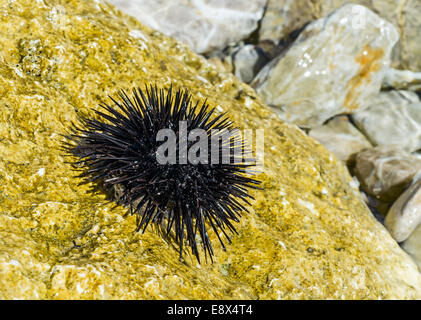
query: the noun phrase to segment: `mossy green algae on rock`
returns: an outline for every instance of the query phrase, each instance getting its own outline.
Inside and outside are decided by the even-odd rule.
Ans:
[[[415,265],[365,207],[344,166],[323,148],[295,127],[284,123],[262,103],[253,90],[228,74],[221,73],[181,44],[147,28],[101,1],[0,1],[0,203],[0,298],[77,299],[305,299],[346,298],[350,299],[421,298],[420,275]],[[265,129],[265,169],[258,177],[263,181],[264,190],[252,192],[256,200],[237,226],[238,233],[225,253],[211,234],[215,247],[215,262],[198,265],[193,256],[187,254],[183,263],[178,262],[178,252],[173,242],[150,230],[143,234],[135,233],[135,217],[122,218],[126,210],[106,202],[104,196],[88,194],[88,186],[78,186],[80,181],[62,155],[60,137],[79,112],[88,112],[120,88],[127,89],[150,82],[165,87],[188,88],[197,99],[208,99],[210,105],[228,112],[228,116],[242,128]]]

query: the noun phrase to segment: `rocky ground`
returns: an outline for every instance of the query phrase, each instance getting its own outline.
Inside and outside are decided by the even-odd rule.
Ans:
[[[421,269],[421,227],[421,190],[418,180],[421,176],[421,40],[419,33],[421,26],[421,3],[416,0],[403,1],[399,0],[377,1],[363,0],[309,1],[305,0],[197,1],[162,1],[159,5],[152,1],[135,1],[111,0],[115,5],[147,25],[187,43],[193,50],[204,55],[224,72],[231,72],[244,82],[250,84],[257,92],[285,121],[298,125],[345,163],[361,187],[361,191],[373,213],[385,225],[392,235],[415,260]],[[173,13],[175,8],[183,12],[182,19],[176,19]]]
[[[387,299],[421,299],[421,275],[415,261],[420,261],[420,159],[419,108],[420,68],[418,35],[420,7],[416,1],[362,1],[365,6],[350,4],[341,8],[345,1],[232,0],[228,1],[174,0],[111,1],[137,18],[131,18],[102,0],[0,1],[0,241],[0,299]],[[156,229],[137,234],[135,216],[125,217],[126,209],[107,202],[103,194],[90,194],[88,186],[82,185],[63,154],[61,137],[80,113],[88,113],[120,89],[127,89],[153,82],[161,88],[188,88],[196,99],[207,99],[210,105],[226,113],[242,129],[265,129],[265,169],[255,177],[262,181],[262,190],[253,191],[254,201],[236,226],[238,231],[225,251],[218,245],[216,234],[210,234],[215,253],[214,263],[198,263],[188,250],[181,263],[171,237],[164,238]]]

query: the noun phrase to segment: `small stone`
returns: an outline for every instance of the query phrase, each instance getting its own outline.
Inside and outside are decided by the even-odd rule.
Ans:
[[[151,28],[173,37],[187,44],[195,51],[199,53],[206,53],[215,50],[220,50],[232,42],[237,42],[249,36],[257,27],[258,22],[262,17],[267,0],[208,0],[204,1],[186,0],[144,0],[140,1],[126,0],[109,0],[113,5],[136,18],[141,22]]]
[[[349,4],[342,7],[324,19],[318,20],[308,25],[289,49],[262,69],[255,79],[252,84],[266,103],[275,108],[282,119],[306,128],[313,128],[322,124],[331,117],[343,113],[350,113],[368,107],[367,101],[379,93],[384,76],[385,70],[389,67],[391,52],[399,37],[398,32],[394,26],[363,6]]]
[[[321,143],[330,151],[337,156],[338,159],[345,161],[349,160],[353,154],[357,153],[362,150],[372,147],[369,141],[351,124],[346,116],[339,116],[330,121],[325,125],[312,129],[309,134],[313,138]]]
[[[383,18],[392,23],[400,30],[400,39],[393,51],[393,65],[402,68],[417,71],[421,71],[421,41],[419,41],[419,32],[421,29],[421,1],[417,0],[329,0],[316,0],[312,1],[302,0],[293,0],[299,2],[303,1],[311,3],[312,8],[312,12],[322,16],[330,13],[331,11],[348,2],[357,3],[365,6],[377,13]],[[276,2],[280,0],[272,0]]]
[[[374,216],[377,220],[383,224],[384,224],[384,220],[386,215],[390,208],[390,203],[383,202],[361,191],[361,193],[363,196],[364,200]]]
[[[420,180],[414,184],[403,194],[399,198],[390,209],[385,220],[385,225],[393,237],[398,242],[404,242],[421,223],[421,180]]]
[[[381,92],[378,96],[371,100],[369,108],[358,112],[352,116],[354,121],[359,129],[363,132],[374,145],[395,145],[409,152],[414,152],[421,148],[421,103],[416,93],[408,91],[393,91],[389,92]]]
[[[419,225],[412,233],[409,237],[402,245],[403,249],[412,257],[418,266],[421,272],[421,225]]]
[[[414,156],[396,147],[383,146],[363,151],[356,155],[355,173],[361,184],[362,189],[367,193],[379,200],[390,203],[399,197],[405,188],[421,170],[421,160]]]
[[[385,78],[383,83],[383,87],[387,89],[392,88],[396,90],[402,90],[417,91],[421,90],[421,72],[414,72],[407,70],[399,70],[391,68],[386,72]]]

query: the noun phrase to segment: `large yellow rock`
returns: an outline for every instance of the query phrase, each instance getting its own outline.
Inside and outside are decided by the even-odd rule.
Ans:
[[[230,75],[222,73],[179,43],[150,30],[100,1],[14,1],[0,0],[0,298],[77,299],[184,299],[284,299],[299,298],[312,299],[337,298],[360,299],[395,298],[421,298],[421,280],[416,266],[374,218],[363,203],[344,166],[322,147],[294,126],[284,124],[262,103],[253,90]],[[179,263],[177,248],[172,241],[163,238],[156,230],[150,229],[144,234],[135,233],[135,217],[122,218],[126,209],[105,202],[103,195],[93,195],[87,192],[89,186],[79,186],[74,172],[60,151],[61,137],[80,110],[86,112],[118,90],[150,82],[167,87],[172,83],[176,87],[188,88],[195,96],[223,109],[243,128],[265,128],[265,170],[260,175],[265,190],[252,193],[256,198],[250,213],[244,216],[225,253],[212,234],[216,261],[199,265],[187,251],[184,262]]]

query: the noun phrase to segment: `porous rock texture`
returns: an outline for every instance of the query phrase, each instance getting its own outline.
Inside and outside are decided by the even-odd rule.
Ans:
[[[421,298],[421,278],[416,266],[366,208],[344,165],[325,149],[294,126],[282,122],[256,95],[254,91],[231,75],[218,73],[214,67],[181,44],[147,28],[102,1],[51,0],[47,2],[24,0],[16,1],[0,0],[0,204],[0,298],[69,299],[337,299]],[[153,228],[143,234],[135,233],[135,217],[122,217],[127,210],[106,202],[101,194],[93,195],[87,192],[89,186],[82,186],[60,148],[63,135],[80,112],[89,113],[119,89],[143,85],[150,82],[162,87],[188,88],[197,99],[207,99],[211,105],[228,112],[228,116],[242,128],[265,129],[265,167],[258,177],[264,189],[253,192],[255,199],[249,212],[237,225],[238,231],[225,253],[211,234],[215,252],[214,263],[199,263],[186,251],[184,261],[179,263],[177,247],[171,239],[165,239]]]

